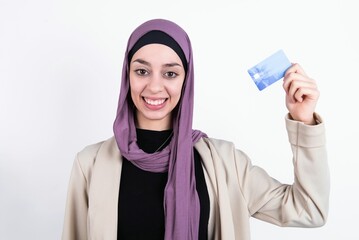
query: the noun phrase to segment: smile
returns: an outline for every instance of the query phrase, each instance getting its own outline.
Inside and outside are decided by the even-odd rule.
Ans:
[[[151,99],[143,97],[144,101],[148,104],[154,106],[162,105],[167,99],[168,98],[156,99]]]

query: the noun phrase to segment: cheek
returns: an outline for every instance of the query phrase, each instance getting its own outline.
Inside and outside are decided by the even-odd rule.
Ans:
[[[178,95],[181,96],[183,88],[184,80],[183,80],[178,84],[177,89]]]
[[[143,87],[143,85],[142,87],[139,81],[136,81],[136,79],[130,78],[130,87],[129,85],[131,94],[132,97],[136,97],[133,95],[138,94],[142,91]],[[131,80],[132,79],[134,80]]]
[[[172,97],[173,98],[177,100],[177,101],[179,100],[181,96],[182,90],[183,81],[178,83],[177,83],[168,88],[169,93]]]
[[[138,102],[140,101],[141,92],[138,89],[135,84],[130,84],[130,96],[132,100],[132,101],[135,105],[137,109],[138,106]]]

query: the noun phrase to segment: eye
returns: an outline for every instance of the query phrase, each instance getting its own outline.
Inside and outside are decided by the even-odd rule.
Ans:
[[[169,71],[171,72],[166,72],[164,75],[168,78],[174,78],[178,76],[178,74],[174,72]]]
[[[143,69],[139,69],[135,70],[136,74],[140,76],[144,76],[149,74],[147,70]]]

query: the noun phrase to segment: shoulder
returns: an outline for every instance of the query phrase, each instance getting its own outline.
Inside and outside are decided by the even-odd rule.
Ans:
[[[243,154],[244,154],[241,150],[237,149],[234,143],[233,142],[221,139],[211,138],[201,138],[195,145],[196,149],[201,149],[199,150],[208,149],[211,151],[224,152],[228,153],[231,152],[237,152]]]
[[[208,169],[211,168],[219,170],[220,169],[225,169],[226,174],[230,174],[234,175],[238,174],[239,170],[242,171],[247,168],[251,166],[251,162],[249,157],[241,150],[237,149],[234,143],[226,140],[211,138],[202,138],[196,143],[195,148],[199,153],[201,157],[203,163]]]
[[[220,139],[205,137],[201,138],[195,145],[196,148],[215,146],[218,147],[229,147],[235,145],[232,142]]]
[[[226,140],[210,138],[201,138],[200,141],[196,143],[195,148],[199,152],[203,166],[203,167],[208,178],[217,183],[229,185],[242,187],[248,176],[247,172],[252,169],[252,164],[250,158],[241,150],[237,149],[234,143]],[[233,190],[235,188],[229,187]]]
[[[84,173],[88,172],[93,166],[94,165],[99,154],[104,151],[107,152],[111,149],[115,148],[116,144],[115,138],[111,137],[106,140],[102,141],[92,144],[88,145],[82,149],[82,150],[77,153],[76,159],[80,167]]]

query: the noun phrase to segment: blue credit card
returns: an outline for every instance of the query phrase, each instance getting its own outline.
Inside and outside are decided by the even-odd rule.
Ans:
[[[284,50],[279,50],[253,67],[248,70],[248,72],[254,82],[259,90],[262,90],[284,77],[286,70],[292,65],[283,51]]]

